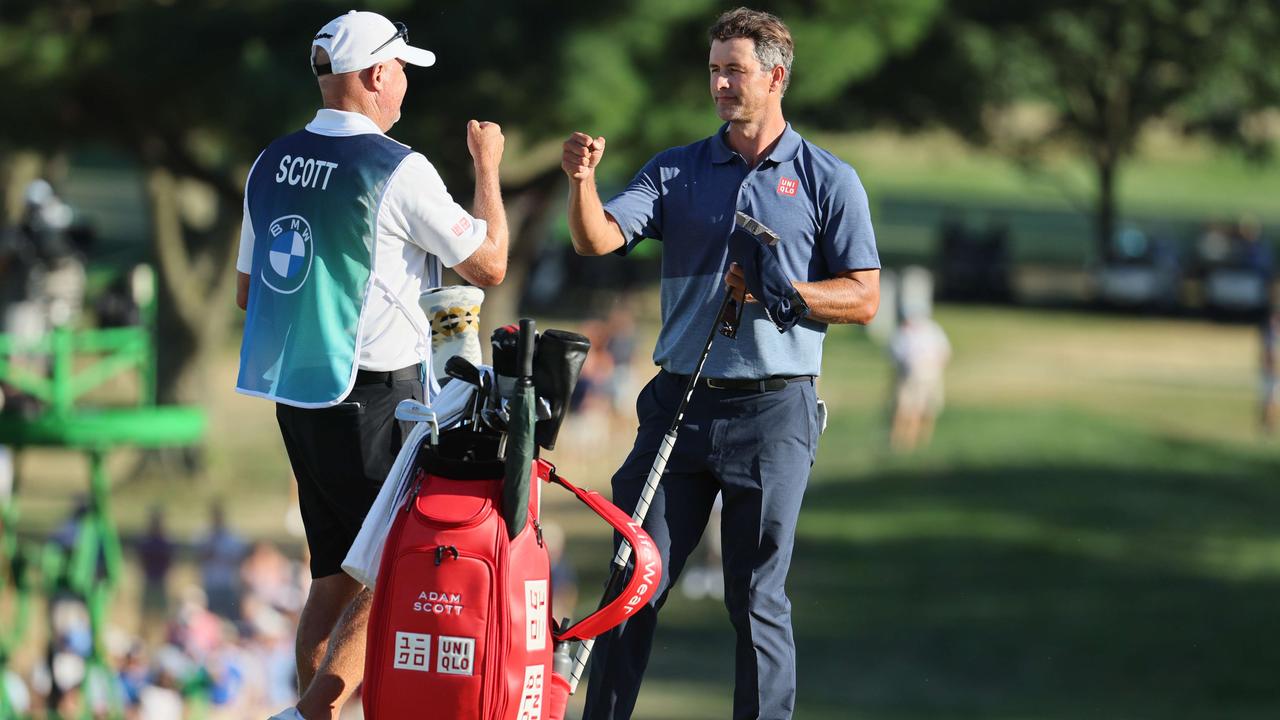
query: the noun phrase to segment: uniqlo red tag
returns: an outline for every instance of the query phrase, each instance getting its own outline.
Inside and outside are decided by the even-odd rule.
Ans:
[[[777,188],[777,193],[782,195],[793,196],[797,195],[798,185],[798,180],[785,178],[780,178]]]

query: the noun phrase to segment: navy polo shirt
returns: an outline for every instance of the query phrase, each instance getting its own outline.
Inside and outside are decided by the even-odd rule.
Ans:
[[[653,157],[622,192],[605,204],[605,210],[616,220],[627,242],[618,252],[624,254],[646,237],[663,241],[661,291],[662,328],[654,352],[654,362],[674,374],[693,373],[724,291],[723,277],[729,267],[728,242],[737,209],[767,225],[781,237],[777,252],[783,269],[792,280],[812,282],[832,278],[837,272],[880,268],[866,194],[854,169],[830,153],[803,139],[789,124],[771,153],[753,168],[725,142],[726,123],[715,135],[690,145],[669,149]],[[786,333],[780,333],[756,303],[746,305],[737,339],[717,338],[703,372],[706,377],[741,379],[820,374],[822,344],[828,325],[807,318]]]

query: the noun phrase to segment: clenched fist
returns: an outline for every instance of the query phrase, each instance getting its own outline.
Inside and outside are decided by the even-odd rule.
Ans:
[[[606,142],[604,137],[593,138],[585,133],[575,132],[564,142],[564,149],[562,159],[562,168],[571,179],[578,180],[586,180],[592,178],[596,167],[602,158]]]
[[[479,121],[472,119],[467,126],[467,144],[477,170],[486,171],[496,171],[500,163],[504,148],[505,140],[499,124],[491,122]]]

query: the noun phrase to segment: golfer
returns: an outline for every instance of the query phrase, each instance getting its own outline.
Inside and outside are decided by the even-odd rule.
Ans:
[[[800,507],[822,423],[815,390],[825,332],[829,323],[867,323],[878,309],[879,262],[865,193],[853,168],[803,138],[784,120],[781,103],[791,75],[793,44],[788,27],[774,15],[742,8],[723,14],[710,30],[709,88],[723,126],[712,137],[659,153],[608,204],[601,204],[593,176],[605,150],[605,139],[575,132],[564,144],[562,167],[571,180],[568,214],[573,243],[580,255],[625,254],[646,237],[662,241],[661,328],[653,358],[661,369],[641,392],[636,404],[640,426],[632,452],[613,478],[613,502],[632,510],[712,326],[725,283],[745,293],[742,271],[730,268],[729,239],[737,210],[777,231],[779,263],[808,307],[806,318],[782,334],[757,304],[747,303],[736,339],[720,338],[713,346],[644,525],[661,551],[666,572],[654,601],[596,644],[583,716],[589,720],[630,718],[651,650],[658,612],[703,532],[718,492],[723,496],[722,534],[726,605],[737,636],[733,718],[790,718],[796,699],[795,649],[785,588]]]
[[[504,278],[509,237],[498,181],[504,138],[497,124],[471,121],[465,132],[475,167],[474,216],[455,203],[427,158],[384,134],[398,121],[407,86],[405,65],[431,66],[433,53],[407,44],[408,28],[374,13],[352,11],[326,24],[313,38],[310,58],[324,104],[305,129],[273,141],[256,160],[247,180],[240,252],[237,303],[247,311],[236,390],[277,402],[277,419],[296,479],[314,579],[299,624],[296,647],[300,703],[277,717],[321,720],[336,716],[361,679],[370,592],[339,569],[395,458],[405,431],[393,418],[398,401],[430,394],[430,326],[417,301],[420,293],[441,284],[442,266],[449,266],[475,285],[494,286]]]

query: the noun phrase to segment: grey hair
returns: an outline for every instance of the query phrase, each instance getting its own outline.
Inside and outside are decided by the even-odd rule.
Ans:
[[[763,70],[768,70],[781,65],[786,72],[782,89],[784,96],[791,79],[791,71],[794,54],[794,43],[789,29],[781,19],[770,13],[740,7],[721,15],[707,33],[711,41],[725,41],[735,38],[748,38],[754,42],[754,53]]]

